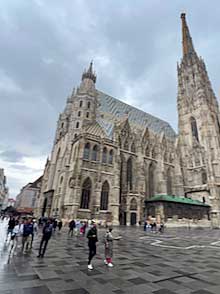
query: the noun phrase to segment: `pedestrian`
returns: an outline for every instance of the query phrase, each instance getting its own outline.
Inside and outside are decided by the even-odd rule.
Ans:
[[[22,244],[22,251],[23,253],[25,248],[26,252],[29,248],[29,243],[31,246],[31,241],[33,238],[33,233],[34,235],[33,229],[33,225],[32,220],[30,217],[29,219],[24,221],[23,229]]]
[[[19,237],[21,237],[23,233],[23,225],[21,221],[20,220],[16,220],[15,222],[15,226],[12,233],[11,238],[11,246],[10,253],[9,253],[10,255],[13,249],[15,250],[17,246],[19,241]]]
[[[31,236],[30,249],[32,248],[34,237],[37,233],[38,229],[38,227],[37,223],[35,219],[32,220],[33,227],[33,231]]]
[[[68,235],[72,234],[70,235],[73,236],[73,231],[75,228],[76,227],[75,220],[71,220],[69,224],[69,230]]]
[[[89,253],[88,264],[88,268],[89,270],[93,270],[93,264],[92,266],[91,262],[93,258],[96,254],[96,244],[98,241],[97,230],[95,221],[92,221],[91,226],[87,234],[88,241]]]
[[[43,258],[45,254],[48,243],[49,239],[50,240],[52,233],[53,229],[53,225],[51,220],[49,218],[48,220],[44,227],[43,228],[43,232],[42,230],[43,235],[41,241],[39,251],[39,253],[37,257],[41,257]]]
[[[59,231],[60,231],[63,225],[62,220],[59,220],[58,225],[58,227]]]
[[[86,231],[87,225],[87,224],[85,221],[82,225],[81,229],[81,233],[84,237]]]
[[[105,250],[105,258],[104,263],[110,267],[113,267],[112,261],[113,253],[113,243],[112,228],[109,228],[106,233],[105,236],[104,242]]]
[[[53,223],[53,227],[54,233],[56,231],[57,225],[58,223],[56,219],[54,219]]]
[[[15,226],[15,218],[11,216],[8,223],[8,227],[7,231],[6,242],[7,242],[9,234],[10,234],[10,238],[13,232],[13,230]]]
[[[145,220],[144,225],[144,231],[147,231],[147,227],[148,225],[147,220]]]
[[[160,225],[159,230],[160,233],[164,233],[164,226],[165,228],[163,221]]]
[[[104,263],[109,267],[113,267],[112,261],[113,255],[113,241],[116,240],[120,240],[121,238],[120,236],[116,237],[113,237],[112,232],[113,228],[111,227],[109,227],[104,237],[105,254],[105,258]]]
[[[80,220],[76,220],[75,225],[75,234],[77,237],[80,232],[81,223]]]

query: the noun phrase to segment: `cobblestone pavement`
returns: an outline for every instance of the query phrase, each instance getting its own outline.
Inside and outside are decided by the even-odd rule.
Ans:
[[[114,234],[123,236],[121,240],[114,243],[114,268],[108,268],[103,263],[103,249],[102,238],[104,230],[99,229],[99,237],[98,252],[93,263],[95,268],[92,272],[87,270],[87,241],[85,237],[68,237],[65,227],[61,233],[56,232],[49,243],[47,252],[44,259],[37,259],[40,237],[40,233],[35,239],[32,252],[22,255],[19,248],[9,256],[10,244],[5,242],[6,223],[0,223],[0,294],[48,294],[52,293],[67,294],[84,294],[88,293],[95,294],[147,293],[162,294],[186,294],[190,293],[197,294],[220,293],[220,230],[196,229],[169,229],[162,235],[143,232],[142,228],[120,228],[114,229]]]

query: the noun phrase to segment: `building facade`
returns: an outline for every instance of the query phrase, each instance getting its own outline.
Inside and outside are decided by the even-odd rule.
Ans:
[[[7,202],[9,191],[6,185],[7,185],[7,182],[6,177],[4,173],[4,169],[1,168],[0,171],[0,211],[4,209],[5,209],[5,205],[3,205]]]
[[[145,219],[149,213],[148,202],[151,207],[155,207],[150,200],[157,195],[166,195],[176,197],[187,197],[195,202],[189,201],[180,207],[187,211],[191,204],[195,206],[197,201],[200,211],[204,205],[207,212],[207,205],[211,207],[211,218],[215,226],[219,226],[220,168],[220,120],[218,104],[210,83],[204,62],[197,54],[194,48],[184,14],[182,14],[182,37],[183,57],[177,69],[178,73],[178,95],[177,99],[179,123],[178,135],[168,123],[122,102],[96,89],[96,76],[91,62],[88,70],[84,71],[80,85],[67,99],[66,107],[59,117],[54,143],[50,158],[47,162],[45,167],[40,195],[37,204],[37,214],[42,215],[69,218],[89,219],[93,218],[111,222],[116,225],[121,224],[137,224]],[[169,204],[156,206],[156,217],[164,221],[164,207],[169,210]],[[178,218],[186,218],[187,214],[185,210],[181,217],[179,213],[173,212]],[[198,219],[204,218],[208,221],[210,215],[201,213]],[[175,200],[170,205],[175,212]],[[169,201],[165,196],[162,202]]]
[[[22,188],[20,192],[17,196],[16,198],[16,202],[15,206],[17,211],[19,212],[26,213],[34,213],[34,211],[37,199],[39,198],[41,187],[42,176],[32,183],[29,183]]]

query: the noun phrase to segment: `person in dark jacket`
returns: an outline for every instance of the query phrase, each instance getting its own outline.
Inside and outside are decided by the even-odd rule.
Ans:
[[[24,221],[23,229],[22,244],[22,251],[23,253],[24,249],[27,251],[29,247],[29,244],[31,244],[31,241],[34,233],[33,230],[34,230],[32,220],[30,217],[29,219]]]
[[[89,230],[87,234],[88,241],[89,253],[88,264],[88,268],[89,270],[93,270],[93,266],[92,266],[91,262],[93,258],[96,254],[96,244],[98,241],[97,230],[95,221],[92,221],[92,226]]]
[[[52,235],[53,227],[52,221],[49,218],[48,220],[44,227],[42,232],[43,234],[40,245],[39,252],[38,256],[36,257],[44,257],[48,243],[48,242],[50,239]]]
[[[61,230],[63,225],[62,220],[59,220],[58,225],[59,232]]]
[[[55,218],[53,221],[53,229],[55,233],[57,226],[58,222]]]
[[[69,224],[69,230],[68,235],[74,236],[73,235],[73,231],[76,227],[76,225],[75,220],[71,220]]]
[[[11,238],[11,236],[13,231],[13,230],[15,226],[15,218],[14,217],[10,217],[8,224],[8,228],[7,232],[6,241],[8,240],[9,233]]]

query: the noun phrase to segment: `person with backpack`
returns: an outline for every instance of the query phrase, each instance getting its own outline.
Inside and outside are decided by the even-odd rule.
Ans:
[[[88,264],[88,268],[89,270],[93,270],[93,266],[92,266],[91,262],[93,258],[96,254],[96,244],[98,241],[97,230],[95,221],[92,221],[91,226],[87,234],[88,241],[89,253]]]
[[[29,219],[24,221],[23,229],[22,244],[22,251],[23,253],[25,248],[26,252],[29,248],[29,242],[30,244],[32,239],[33,233],[33,229],[34,231],[32,220],[30,217]]]
[[[49,218],[48,220],[44,227],[42,232],[43,234],[40,245],[39,252],[38,256],[36,257],[40,257],[43,258],[45,254],[48,243],[52,235],[53,228],[53,224],[51,220]]]

